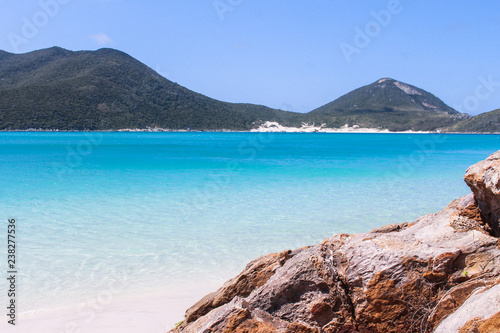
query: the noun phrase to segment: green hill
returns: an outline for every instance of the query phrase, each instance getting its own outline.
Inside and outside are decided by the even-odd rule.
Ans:
[[[248,130],[257,127],[267,121],[277,122],[285,126],[300,126],[302,122],[330,127],[353,126],[387,129],[394,131],[411,130],[433,130],[454,125],[469,116],[452,109],[435,96],[419,88],[391,79],[382,79],[353,91],[323,106],[305,114],[282,111],[259,105],[222,102],[192,91],[168,80],[137,60],[122,52],[111,49],[75,52],[55,47],[17,55],[0,50],[0,130],[50,129],[69,130],[112,130],[128,128],[155,128],[206,130]]]
[[[0,55],[0,129],[26,129],[31,128],[73,130],[99,130],[156,127],[175,129],[215,130],[220,129],[246,130],[252,128],[256,122],[268,120],[292,124],[296,114],[251,104],[235,104],[218,101],[189,90],[162,77],[150,68],[126,54],[112,49],[101,49],[97,51],[84,51],[74,52],[55,47],[23,54],[12,54],[2,51]]]
[[[474,133],[500,133],[500,109],[480,114],[473,117],[457,124],[451,127],[446,131],[451,132]]]
[[[426,131],[449,126],[468,117],[468,115],[460,113],[447,105],[434,95],[424,90],[389,78],[385,78],[352,91],[329,103],[314,110],[308,114],[309,120],[316,123],[324,122],[330,127],[338,127],[346,124],[350,126],[357,125],[361,127],[376,128],[386,128],[392,131],[411,130],[417,130]]]

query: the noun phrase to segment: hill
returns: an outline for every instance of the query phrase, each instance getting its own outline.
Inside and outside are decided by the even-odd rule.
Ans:
[[[447,105],[434,95],[424,90],[408,84],[388,78],[384,78],[375,82],[352,91],[331,102],[312,111],[308,114],[309,120],[316,123],[323,122],[329,127],[339,127],[346,124],[350,126],[357,125],[361,127],[376,128],[386,128],[392,131],[411,130],[419,130],[426,131],[449,126],[470,116],[460,113]]]
[[[488,112],[477,115],[469,119],[463,121],[449,128],[447,131],[451,132],[474,133],[500,133],[500,109]]]
[[[228,103],[219,101],[194,92],[164,78],[148,67],[125,53],[111,49],[101,49],[97,51],[82,51],[74,52],[55,47],[23,54],[13,54],[0,51],[0,129],[26,129],[31,128],[73,130],[100,130],[155,127],[177,129],[215,130],[220,129],[247,130],[254,126],[254,123],[266,120],[290,123],[296,114],[257,105]]]
[[[384,129],[395,131],[414,130],[429,131],[455,125],[469,115],[459,113],[425,90],[389,78],[381,79],[369,85],[357,89],[333,101],[306,114],[283,111],[259,105],[222,102],[192,91],[161,76],[153,70],[125,53],[107,48],[94,51],[71,51],[56,47],[16,55],[0,50],[0,130],[52,129],[67,130],[112,130],[128,128],[155,128],[206,130],[250,130],[268,122],[276,122],[284,126],[300,127],[302,123],[322,125],[332,128],[338,128],[345,125]]]

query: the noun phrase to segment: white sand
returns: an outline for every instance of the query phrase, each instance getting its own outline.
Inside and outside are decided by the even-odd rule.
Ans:
[[[387,129],[369,128],[363,128],[356,125],[349,127],[347,124],[339,128],[329,128],[324,124],[317,126],[313,124],[302,123],[302,127],[290,127],[284,126],[276,122],[267,121],[256,129],[252,129],[249,131],[238,131],[225,129],[217,130],[212,130],[215,132],[278,132],[301,133],[424,133],[422,134],[431,133],[435,133],[435,131],[430,132],[428,131],[399,131],[392,132]],[[156,127],[152,128],[149,127],[144,129],[134,128],[127,128],[115,130],[104,130],[101,132],[180,132],[197,132],[197,130],[188,130],[176,129],[160,128]],[[61,130],[26,129],[28,130],[14,130],[21,132],[58,132]],[[78,131],[61,131],[62,132],[80,132]],[[5,130],[0,130],[1,133],[3,131],[10,132]]]
[[[110,299],[103,299],[99,302],[82,302],[66,308],[41,311],[37,313],[20,313],[17,318],[15,327],[7,323],[8,317],[2,316],[0,324],[0,332],[5,333],[117,333],[165,333],[174,327],[174,324],[182,320],[186,309],[207,294],[216,290],[217,286],[203,288],[150,295],[119,297],[114,297]]]
[[[347,124],[339,128],[328,128],[323,124],[318,126],[305,123],[303,123],[301,127],[287,127],[282,125],[277,122],[273,122],[267,121],[258,128],[256,129],[252,129],[251,132],[278,132],[301,133],[430,133],[432,132],[417,131],[419,132],[413,131],[391,132],[386,129],[366,128],[362,128],[356,125],[349,127]]]

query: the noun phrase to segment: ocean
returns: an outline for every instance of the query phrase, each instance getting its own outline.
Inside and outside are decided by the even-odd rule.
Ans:
[[[500,135],[288,133],[200,133],[90,132],[86,133],[4,132],[0,135],[0,219],[1,245],[5,252],[8,219],[16,219],[16,237],[18,280],[18,302],[22,313],[60,307],[104,294],[133,295],[187,289],[204,284],[218,285],[237,274],[251,260],[262,254],[315,244],[336,233],[369,232],[372,228],[391,223],[410,222],[422,215],[441,210],[452,200],[470,192],[462,179],[466,169],[500,148]],[[7,290],[7,280],[1,279],[0,290]]]

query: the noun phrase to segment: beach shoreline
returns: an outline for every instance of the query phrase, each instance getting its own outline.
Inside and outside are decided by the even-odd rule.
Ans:
[[[38,133],[112,133],[258,133],[296,133],[313,134],[317,133],[328,134],[422,134],[479,135],[495,135],[500,134],[500,132],[450,132],[428,131],[389,131],[388,129],[366,128],[325,128],[314,130],[307,130],[296,127],[288,127],[280,129],[268,128],[260,128],[248,130],[231,130],[227,129],[213,130],[197,130],[154,128],[148,128],[144,129],[138,128],[131,128],[107,130],[71,130],[49,129],[28,129],[0,130],[0,133]]]
[[[105,130],[68,130],[32,129],[21,130],[19,129],[13,130],[0,130],[0,132],[8,133],[23,132],[27,132],[32,133],[36,132],[45,133],[84,133],[88,132],[115,133],[132,133],[136,132],[141,133],[267,133],[271,132],[276,133],[357,133],[404,134],[497,134],[495,133],[461,133],[449,132],[443,133],[432,131],[390,131],[386,129],[362,128],[357,129],[349,128],[348,129],[342,128],[325,128],[321,130],[304,130],[300,128],[292,127],[288,128],[278,130],[270,128],[268,129],[255,129],[243,131],[222,129],[220,130],[190,130],[168,129],[159,128],[153,129],[127,129]]]
[[[184,319],[185,310],[207,294],[216,290],[221,286],[207,285],[202,287],[185,288],[171,291],[162,290],[155,293],[132,295],[113,295],[108,298],[104,297],[95,302],[95,299],[77,302],[71,305],[55,308],[25,312],[20,311],[15,326],[8,324],[6,320],[0,322],[0,332],[25,333],[31,332],[58,333],[83,333],[87,332],[98,333],[138,333],[143,332],[164,333],[174,328],[175,324]]]

